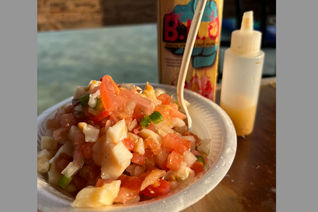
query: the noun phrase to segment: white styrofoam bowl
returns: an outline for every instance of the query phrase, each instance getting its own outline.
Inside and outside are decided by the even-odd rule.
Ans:
[[[118,211],[137,212],[160,211],[166,212],[183,210],[198,201],[211,191],[224,177],[230,168],[235,156],[237,143],[235,129],[230,118],[218,105],[196,93],[189,90],[185,89],[185,99],[190,102],[189,110],[193,123],[192,131],[201,138],[203,143],[207,145],[209,163],[207,165],[207,170],[205,174],[191,182],[186,182],[176,191],[163,198],[154,199],[133,204],[127,205],[118,205],[108,206],[104,208],[92,209],[84,209],[72,208],[70,205],[73,199],[63,194],[50,185],[39,175],[37,181],[38,209],[44,212],[59,211],[63,212],[86,211]],[[71,97],[49,108],[39,115],[37,120],[38,130],[37,142],[39,151],[40,138],[44,133],[46,129],[45,121],[54,114],[57,109],[63,105],[71,102]],[[176,96],[176,87],[159,84],[151,84],[156,88],[162,88],[170,95]],[[143,88],[145,84],[135,84]]]

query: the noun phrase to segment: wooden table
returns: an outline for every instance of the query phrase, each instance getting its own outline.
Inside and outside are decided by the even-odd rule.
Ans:
[[[252,212],[267,211],[276,211],[276,83],[275,79],[265,80],[262,83],[260,93],[255,125],[253,133],[245,138],[238,137],[237,146],[237,152],[233,163],[225,178],[221,181],[217,187],[197,203],[186,209],[182,212],[206,212],[210,211],[225,212],[254,211]]]

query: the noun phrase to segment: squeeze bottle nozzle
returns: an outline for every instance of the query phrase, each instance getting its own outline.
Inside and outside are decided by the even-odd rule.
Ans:
[[[240,30],[243,31],[249,32],[253,31],[253,23],[254,25],[253,16],[253,11],[248,11],[243,14],[242,23],[241,21],[241,26]]]
[[[242,55],[253,55],[257,54],[260,50],[261,46],[261,39],[262,33],[258,31],[255,31],[253,27],[254,20],[253,19],[253,11],[248,11],[243,14],[243,16],[240,30],[236,30],[232,32],[231,39],[231,45],[230,47],[231,51],[237,54]]]

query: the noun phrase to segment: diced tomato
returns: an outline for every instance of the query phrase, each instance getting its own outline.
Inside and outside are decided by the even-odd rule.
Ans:
[[[89,159],[92,158],[93,152],[92,147],[93,149],[93,145],[96,143],[94,142],[85,142],[80,145],[80,146],[82,154],[85,159]]]
[[[167,181],[159,179],[156,183],[155,183],[145,188],[141,193],[142,194],[148,197],[156,197],[167,194],[170,192],[170,183]]]
[[[166,163],[166,167],[174,171],[177,171],[181,166],[182,161],[183,163],[183,155],[182,155],[177,152],[174,151],[172,152],[168,155]]]
[[[141,177],[132,176],[128,176],[123,174],[117,179],[121,180],[121,187],[125,187],[133,190],[138,190],[138,192],[141,186],[142,182],[143,179],[139,178]]]
[[[116,123],[122,119],[122,117],[118,117],[121,115],[117,116],[118,114],[115,115],[113,112],[112,115],[111,113],[109,119],[112,123]]]
[[[174,109],[176,110],[169,110],[169,115],[172,117],[179,118],[183,120],[186,119],[186,115],[182,113],[179,111],[177,110],[179,109]]]
[[[144,165],[145,163],[145,156],[138,153],[134,152],[131,161],[132,162],[139,165]]]
[[[179,118],[183,120],[186,118],[186,115],[178,111],[178,106],[175,104],[166,105],[162,104],[163,105],[157,105],[155,109],[155,111],[158,111],[163,116],[164,120],[167,120],[168,122],[172,119],[170,118]]]
[[[68,128],[77,123],[77,121],[72,114],[73,113],[67,113],[62,115],[61,116],[59,122],[60,122],[60,126],[66,128]]]
[[[145,142],[145,144],[146,148],[150,148],[154,155],[158,155],[159,154],[161,150],[161,146],[159,142],[156,142],[153,138],[149,137],[147,138],[146,138],[144,142]]]
[[[122,140],[123,143],[129,151],[132,151],[135,147],[135,145],[133,141],[128,137]]]
[[[102,111],[98,114],[95,116],[90,116],[89,119],[93,121],[95,124],[99,124],[101,121],[109,116],[109,112],[104,110]]]
[[[191,145],[191,143],[178,135],[179,134],[175,134],[171,133],[172,134],[167,134],[164,138],[163,136],[162,143],[163,147],[167,149],[169,152],[174,151],[178,152],[178,153],[182,154],[189,149],[190,149]]]
[[[146,115],[144,113],[140,107],[136,108],[136,106],[132,117],[138,121],[138,122]]]
[[[60,126],[59,120],[55,118],[51,119],[48,119],[46,123],[47,128],[52,130],[53,129],[58,129]]]
[[[64,153],[61,153],[55,160],[55,162],[54,160],[56,170],[59,174],[72,160],[72,157]]]
[[[154,106],[151,101],[137,94],[132,91],[125,89],[119,89],[116,84],[109,75],[105,75],[102,79],[101,86],[100,84],[101,99],[104,107],[106,111],[108,111],[110,115],[113,114],[115,118],[120,118],[130,117],[133,113],[135,118],[139,119],[145,115],[149,115],[153,112]]]
[[[169,108],[168,105],[158,105],[155,107],[155,111],[159,112],[159,113],[163,116],[164,120],[170,120],[169,112]]]
[[[204,171],[204,166],[202,162],[200,162],[196,161],[191,167],[191,169],[196,173],[194,174],[198,174]]]
[[[186,150],[185,151],[189,150],[191,147],[191,142],[186,140],[187,139],[181,138],[181,142],[183,146],[184,146]]]
[[[129,90],[123,89],[121,90],[120,91],[120,95],[127,101],[132,101],[136,103],[135,110],[135,111],[137,110],[144,114],[145,115],[149,115],[153,112],[154,108],[154,106],[152,102],[148,99],[141,96]]]
[[[168,95],[164,93],[162,94],[161,94],[156,98],[162,102],[162,104],[167,105],[169,105],[171,101],[171,97]]]
[[[161,149],[161,150],[155,157],[155,161],[157,165],[158,166],[162,169],[164,169],[165,171],[166,167],[166,161],[169,154],[165,149]]]
[[[153,169],[155,166],[155,160],[153,152],[149,149],[145,149],[145,166],[147,170]]]
[[[67,140],[68,138],[68,131],[70,131],[66,128],[59,128],[55,130],[54,130],[52,134],[54,140],[58,142],[63,142]]]
[[[102,78],[100,88],[101,98],[103,105],[106,111],[111,112],[116,110],[121,104],[120,99],[116,97],[119,95],[119,89],[118,87],[111,77],[112,76],[106,75]]]
[[[120,203],[125,204],[137,202],[140,200],[139,194],[139,190],[136,190],[124,187],[120,187],[120,188],[119,192],[117,196],[114,200],[115,203]]]
[[[114,180],[109,179],[105,179],[99,178],[98,179],[95,185],[97,187],[101,187],[105,184],[110,183]]]

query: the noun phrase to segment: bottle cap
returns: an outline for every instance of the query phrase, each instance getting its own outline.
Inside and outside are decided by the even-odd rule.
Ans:
[[[232,32],[231,39],[231,44],[230,49],[235,53],[241,55],[252,55],[256,54],[260,51],[261,45],[261,39],[262,33],[258,31],[253,30],[253,11],[248,11],[243,14],[243,16],[240,30],[236,30]]]

